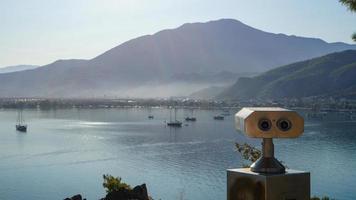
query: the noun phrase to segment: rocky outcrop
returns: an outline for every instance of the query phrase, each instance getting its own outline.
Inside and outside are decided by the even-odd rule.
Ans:
[[[101,199],[102,200],[151,200],[151,199],[148,195],[147,191],[146,184],[142,184],[133,188],[132,190],[126,189],[123,188],[118,191],[111,192],[107,194],[105,198]]]
[[[148,194],[146,184],[142,184],[137,186],[132,189],[128,189],[122,188],[117,191],[109,192],[106,196],[106,197],[99,200],[152,200],[152,198],[148,196]],[[79,194],[77,194],[70,198],[65,198],[64,200],[86,200],[85,198],[83,199],[81,195]]]
[[[64,199],[65,200],[85,200],[87,199],[83,199],[81,195],[79,194],[75,195],[73,197]]]

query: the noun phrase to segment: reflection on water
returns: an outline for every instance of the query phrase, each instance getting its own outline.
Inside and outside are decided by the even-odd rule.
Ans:
[[[132,185],[147,183],[149,191],[155,199],[178,199],[182,196],[186,199],[198,200],[203,199],[225,199],[226,188],[226,168],[240,167],[243,163],[234,150],[234,141],[247,142],[259,146],[261,141],[249,139],[236,133],[233,126],[233,115],[225,117],[223,121],[213,120],[213,116],[222,113],[219,111],[195,110],[194,114],[197,118],[197,122],[189,122],[181,128],[166,128],[164,121],[169,119],[169,109],[112,109],[44,111],[28,110],[24,113],[30,128],[27,134],[16,132],[14,126],[16,115],[14,110],[0,111],[0,149],[0,199],[59,199],[79,193],[83,194],[89,199],[97,199],[103,196],[102,175],[108,173],[122,178]],[[276,140],[276,156],[287,163],[290,168],[312,171],[312,194],[333,196],[338,199],[355,199],[356,168],[356,123],[322,123],[315,121],[306,124],[305,133],[301,138],[290,140]],[[179,110],[180,120],[192,111]],[[154,119],[147,119],[148,114],[154,115]]]

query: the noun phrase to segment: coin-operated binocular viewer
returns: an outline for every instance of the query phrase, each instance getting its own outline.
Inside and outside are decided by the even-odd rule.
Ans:
[[[257,138],[262,138],[262,156],[248,168],[227,169],[227,200],[310,200],[310,173],[287,169],[274,157],[274,149],[273,138],[295,138],[301,135],[304,131],[304,120],[299,114],[294,111],[281,108],[267,107],[258,107],[254,108],[244,108],[235,115],[235,125],[237,130],[245,133],[248,137]]]

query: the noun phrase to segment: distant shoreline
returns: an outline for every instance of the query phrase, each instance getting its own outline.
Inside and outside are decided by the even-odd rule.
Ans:
[[[301,110],[315,112],[356,112],[356,100],[334,99],[327,98],[297,99],[265,100],[256,100],[258,99],[244,101],[232,100],[198,100],[185,97],[179,98],[146,99],[124,98],[116,99],[94,98],[67,98],[63,99],[57,98],[0,98],[0,109],[38,109],[42,110],[61,109],[99,109],[122,108],[151,108],[155,107],[168,108],[197,109],[216,110],[239,109],[242,107],[282,107],[295,110]]]

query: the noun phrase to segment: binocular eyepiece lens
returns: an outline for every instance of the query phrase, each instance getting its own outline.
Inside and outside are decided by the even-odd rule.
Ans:
[[[286,119],[281,119],[277,121],[277,127],[282,131],[289,131],[287,130],[291,129],[292,125],[290,121]]]
[[[270,130],[272,125],[270,120],[266,119],[261,119],[258,124],[259,129],[263,131],[266,131]]]

